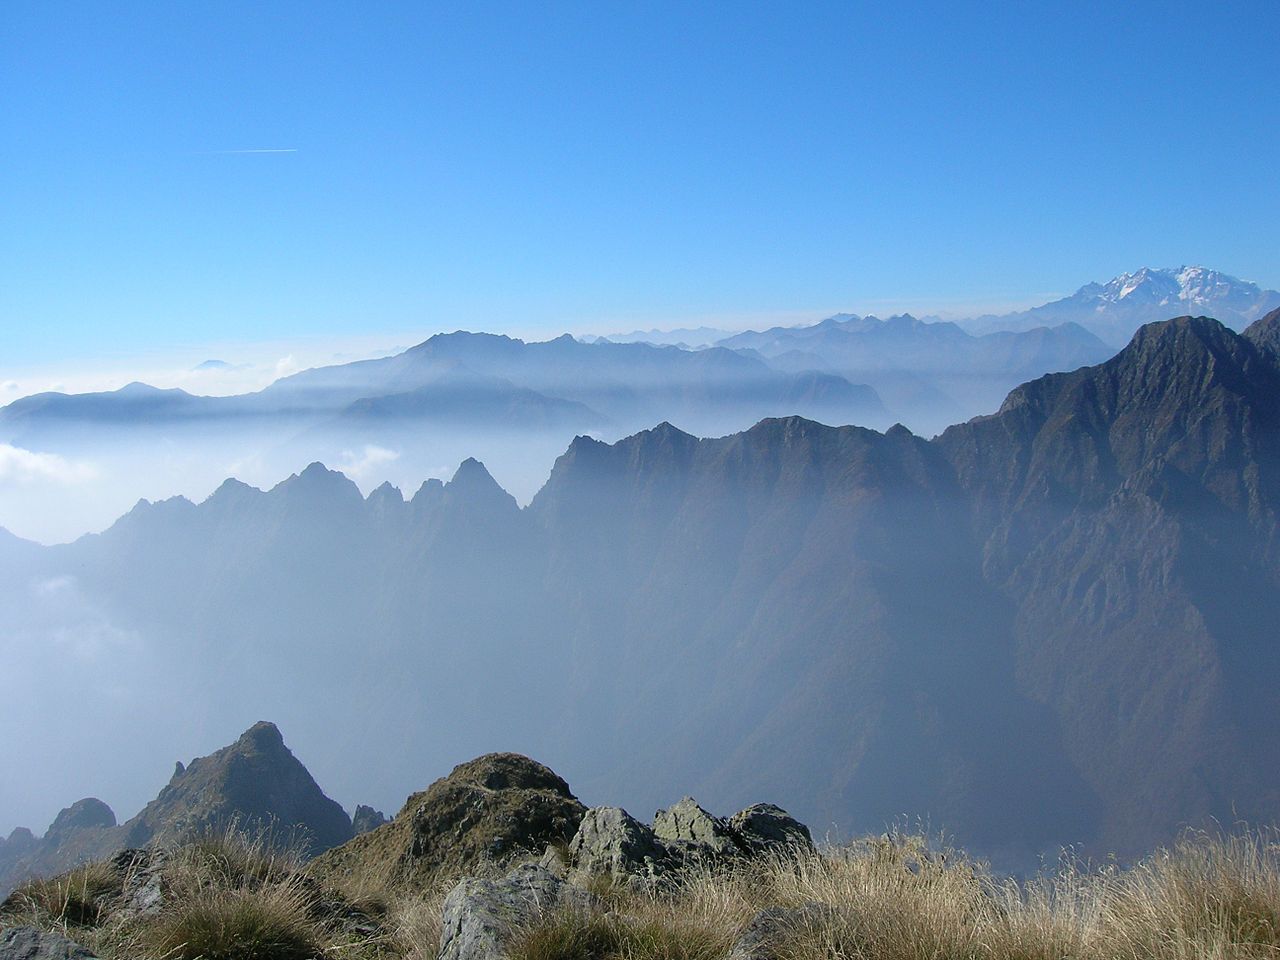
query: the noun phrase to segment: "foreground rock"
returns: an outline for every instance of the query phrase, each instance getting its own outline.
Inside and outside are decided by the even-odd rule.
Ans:
[[[579,888],[567,883],[538,864],[523,864],[499,880],[463,879],[450,893],[444,902],[439,960],[504,960],[515,939],[542,916],[559,909],[591,910],[595,899]]]
[[[77,943],[59,934],[41,931],[29,926],[12,927],[0,933],[0,960],[92,960],[96,956]]]
[[[397,885],[424,886],[436,877],[488,873],[524,859],[537,859],[549,845],[567,845],[574,836],[587,809],[572,795],[566,782],[547,767],[517,753],[489,754],[460,765],[422,792],[411,795],[398,815],[391,821],[318,858],[311,870],[320,879],[362,879],[391,882]]]
[[[814,847],[807,827],[773,804],[756,804],[725,820],[711,814],[687,796],[677,804],[657,812],[652,828],[636,820],[618,807],[599,807],[588,810],[567,850],[565,871],[577,883],[592,875],[606,876],[614,880],[652,880],[691,865],[723,863],[786,851],[811,852]],[[554,860],[548,855],[543,864],[554,865]]]
[[[813,841],[808,827],[791,816],[784,810],[776,805],[764,803],[749,807],[730,818],[727,825],[742,845],[752,852],[757,853],[789,849],[813,851]]]
[[[650,878],[663,871],[669,859],[668,851],[657,839],[652,829],[631,817],[625,810],[617,807],[596,807],[587,811],[568,849],[568,861],[575,879],[596,875],[607,876],[616,881],[635,876]]]
[[[710,814],[692,798],[687,796],[668,809],[659,810],[655,816],[653,830],[673,854],[698,858],[713,857],[732,857],[744,852],[744,846],[725,821]]]

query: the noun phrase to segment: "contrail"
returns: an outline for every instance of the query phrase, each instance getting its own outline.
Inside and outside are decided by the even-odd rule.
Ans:
[[[251,149],[236,149],[205,151],[197,152],[202,155],[225,155],[248,154],[287,154],[299,152],[297,148],[255,148]]]

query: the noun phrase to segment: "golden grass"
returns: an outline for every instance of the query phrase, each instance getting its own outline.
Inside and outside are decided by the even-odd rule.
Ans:
[[[297,884],[285,881],[252,887],[226,889],[206,888],[192,894],[158,917],[139,938],[149,957],[167,960],[307,960],[321,953],[322,932],[310,918],[308,896]]]
[[[66,925],[88,926],[96,924],[108,907],[111,899],[119,895],[122,881],[107,862],[96,862],[83,865],[57,877],[31,880],[19,886],[10,897],[15,909],[46,921],[59,922]]]
[[[513,956],[520,960],[710,960],[725,957],[732,943],[758,911],[774,906],[798,908],[797,920],[776,942],[776,960],[1198,960],[1280,960],[1280,846],[1273,831],[1227,835],[1191,833],[1128,870],[1110,866],[1094,869],[1067,860],[1053,872],[1023,883],[995,876],[985,865],[916,834],[872,838],[817,854],[777,856],[735,868],[695,870],[667,889],[646,892],[621,886],[602,891],[602,911],[590,916],[561,912],[543,918],[525,934]]]
[[[995,876],[984,864],[919,835],[890,835],[816,853],[777,855],[741,865],[701,865],[653,887],[594,879],[589,885],[597,906],[592,911],[552,911],[520,933],[511,960],[722,960],[758,911],[777,906],[801,910],[774,947],[779,960],[1280,960],[1280,839],[1274,831],[1243,831],[1231,834],[1192,833],[1130,868],[1089,866],[1070,861],[1026,883]],[[438,953],[442,903],[455,878],[441,878],[426,890],[363,878],[348,889],[329,890],[262,844],[229,833],[171,850],[164,866],[167,895],[163,910],[150,918],[114,914],[122,879],[105,864],[88,865],[59,878],[27,884],[9,901],[6,919],[68,930],[108,960],[235,960],[325,958],[332,960],[433,960]],[[335,903],[357,908],[378,921],[356,934],[324,912]]]

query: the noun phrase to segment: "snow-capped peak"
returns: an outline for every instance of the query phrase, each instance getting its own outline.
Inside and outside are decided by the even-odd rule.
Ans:
[[[1144,267],[1134,272],[1122,274],[1104,284],[1090,284],[1077,292],[1077,297],[1092,300],[1100,304],[1139,303],[1163,306],[1183,304],[1199,306],[1217,304],[1227,301],[1256,299],[1262,292],[1257,285],[1205,267],[1184,265],[1170,268]]]

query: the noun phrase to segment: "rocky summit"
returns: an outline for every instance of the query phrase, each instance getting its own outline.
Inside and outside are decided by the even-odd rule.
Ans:
[[[542,853],[548,845],[569,843],[587,809],[574,797],[565,781],[541,764],[515,753],[494,753],[458,765],[449,775],[434,782],[425,790],[410,796],[395,819],[318,858],[312,869],[320,876],[393,878],[397,883],[417,883],[442,873],[459,874],[485,864],[503,864]]]
[[[170,782],[144,810],[124,825],[123,838],[126,847],[173,843],[187,836],[221,831],[231,827],[269,834],[279,845],[297,848],[307,857],[346,841],[353,835],[351,821],[340,805],[326,796],[308,772],[285,745],[279,729],[270,722],[255,723],[232,744],[176,770]]]
[[[714,816],[689,797],[656,812],[652,825],[641,823],[620,807],[604,806],[587,809],[574,797],[565,781],[542,764],[515,753],[489,754],[460,765],[422,792],[412,795],[394,820],[320,856],[309,869],[320,880],[347,886],[389,882],[400,887],[426,888],[439,879],[475,874],[493,877],[515,864],[539,861],[544,871],[582,883],[597,875],[623,883],[655,881],[693,864],[716,864],[789,849],[813,850],[808,829],[774,804],[756,804],[727,819]]]

